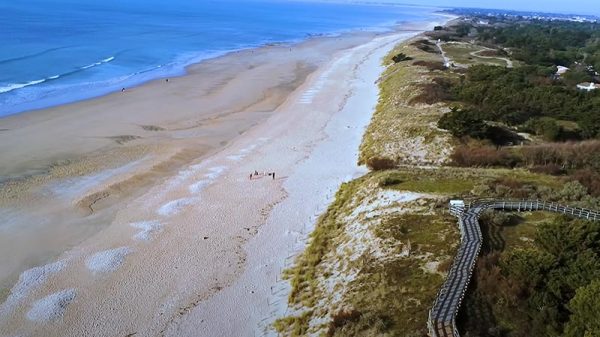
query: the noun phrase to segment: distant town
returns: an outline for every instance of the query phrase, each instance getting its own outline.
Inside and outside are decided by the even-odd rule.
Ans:
[[[600,22],[600,17],[592,15],[570,14],[545,13],[543,12],[533,12],[509,10],[491,9],[465,8],[456,8],[444,11],[456,15],[467,16],[488,17],[496,20],[500,17],[504,17],[505,19],[528,20],[564,21],[579,22],[589,22],[593,23]]]

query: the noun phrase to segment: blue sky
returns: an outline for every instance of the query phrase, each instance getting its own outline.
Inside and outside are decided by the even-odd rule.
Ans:
[[[600,0],[577,0],[573,1],[563,0],[361,0],[372,2],[389,2],[406,3],[424,5],[432,5],[454,7],[498,8],[503,9],[508,9],[551,12],[562,13],[571,13],[600,15]]]

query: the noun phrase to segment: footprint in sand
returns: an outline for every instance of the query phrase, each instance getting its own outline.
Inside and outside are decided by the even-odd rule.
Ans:
[[[11,293],[6,300],[0,307],[0,316],[2,316],[12,309],[16,305],[30,293],[42,285],[53,275],[63,270],[66,265],[67,260],[63,260],[41,266],[36,267],[25,271],[19,276],[19,281],[11,288]]]
[[[134,240],[149,241],[153,234],[160,232],[163,226],[159,221],[154,220],[152,221],[144,221],[132,223],[128,224],[134,228],[142,230],[133,236]]]
[[[245,155],[243,154],[236,154],[234,155],[230,155],[226,157],[228,159],[234,161],[239,161],[245,157]]]
[[[76,289],[67,289],[47,296],[35,302],[30,310],[26,314],[26,316],[29,320],[41,322],[52,322],[62,317],[67,307],[76,297]]]
[[[132,248],[126,247],[121,247],[119,248],[113,249],[99,252],[86,259],[85,264],[89,270],[95,273],[102,273],[114,271],[120,267],[124,260],[127,255],[133,252]]]
[[[141,139],[142,137],[134,135],[117,135],[119,136],[115,136],[107,137],[107,138],[116,142],[117,144],[122,145],[126,143],[130,142],[134,140]]]
[[[205,177],[210,179],[213,180],[220,176],[227,168],[226,166],[219,166],[215,167],[212,167],[207,170],[210,172],[204,175]]]
[[[210,184],[210,181],[206,180],[201,180],[189,186],[188,188],[190,192],[191,193],[196,194],[200,192],[207,186]]]
[[[193,184],[188,187],[189,191],[194,194],[196,194],[200,192],[207,186],[215,179],[219,177],[228,167],[224,166],[219,166],[215,167],[208,168],[209,173],[204,174],[205,179],[200,180]]]
[[[180,199],[174,200],[166,203],[157,210],[157,213],[162,216],[167,216],[174,215],[178,213],[185,207],[193,204],[195,199],[189,198],[182,198]]]
[[[153,125],[140,125],[141,128],[146,131],[162,131],[167,130],[164,128],[159,126]]]
[[[242,149],[236,154],[230,155],[226,157],[228,159],[234,161],[239,161],[244,158],[259,145],[255,144],[252,144],[247,147]],[[262,137],[258,139],[262,142],[265,142],[270,138]]]

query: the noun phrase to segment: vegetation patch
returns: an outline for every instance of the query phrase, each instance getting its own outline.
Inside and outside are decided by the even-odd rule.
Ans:
[[[599,301],[585,303],[588,307],[583,310],[576,295],[595,291],[596,283],[600,278],[600,257],[596,237],[600,224],[560,217],[556,217],[548,222],[521,223],[515,226],[535,226],[535,231],[527,230],[520,233],[518,242],[507,243],[504,231],[492,228],[499,228],[498,224],[482,217],[482,226],[486,231],[484,238],[489,249],[479,258],[472,292],[468,295],[463,311],[460,316],[463,328],[472,336],[572,336],[597,335],[600,331],[584,322],[582,318],[600,309]],[[527,244],[522,244],[523,238],[527,238]],[[516,243],[519,247],[510,247]],[[498,240],[505,244],[499,245]]]
[[[453,62],[462,65],[486,64],[494,66],[505,66],[508,64],[504,60],[494,57],[498,56],[496,51],[492,50],[488,50],[484,47],[468,43],[444,43],[442,47],[444,51]]]
[[[288,335],[294,335],[295,331],[311,334],[331,336],[365,335],[382,336],[422,334],[426,332],[427,311],[442,283],[445,269],[439,270],[436,266],[443,264],[447,266],[457,247],[459,232],[454,220],[446,211],[446,202],[430,196],[412,201],[402,201],[403,192],[396,192],[397,177],[408,178],[406,174],[397,169],[383,172],[374,172],[347,184],[338,192],[336,200],[320,219],[306,250],[298,259],[293,267],[285,272],[292,286],[289,304],[300,314],[280,319],[273,325],[279,332]],[[397,195],[400,199],[383,204],[375,195]]]
[[[435,71],[436,75],[428,69],[428,65],[443,70],[441,55],[426,52],[415,45],[437,48],[434,43],[423,39],[411,42],[403,43],[390,52],[383,62],[388,65],[379,82],[380,90],[380,98],[375,112],[364,136],[359,155],[359,162],[373,169],[390,169],[402,164],[440,164],[446,161],[451,151],[452,143],[448,134],[437,128],[436,122],[448,109],[443,102],[446,97],[447,80],[455,76],[439,71]],[[392,57],[403,54],[413,58],[415,62],[394,62]]]

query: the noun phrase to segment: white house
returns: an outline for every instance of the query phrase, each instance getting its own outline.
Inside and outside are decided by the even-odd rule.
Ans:
[[[593,90],[600,89],[600,84],[584,82],[577,85],[577,87],[578,89],[588,91],[588,92]]]
[[[568,67],[560,66],[561,65],[557,66],[557,70],[556,75],[560,76],[561,75],[562,75],[568,71],[569,69]]]

